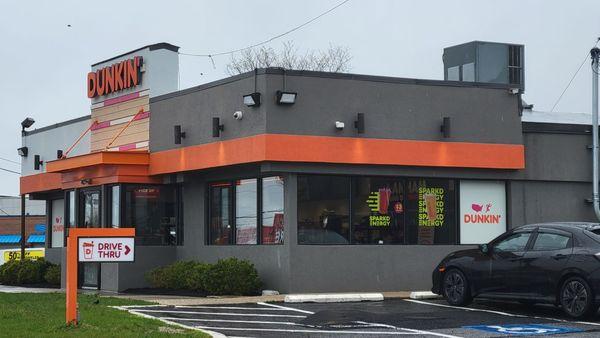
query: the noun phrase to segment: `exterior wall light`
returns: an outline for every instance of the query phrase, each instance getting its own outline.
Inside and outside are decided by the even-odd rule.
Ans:
[[[23,131],[28,128],[32,126],[35,122],[36,121],[32,118],[28,117],[21,122],[22,128]]]
[[[251,107],[256,107],[260,106],[261,100],[261,95],[258,91],[253,93],[249,94],[243,96],[243,102],[246,106]]]
[[[34,155],[34,170],[40,170],[40,168],[43,164],[44,162],[40,159],[40,155]]]
[[[296,92],[291,92],[277,91],[276,94],[277,100],[277,104],[284,105],[289,105],[294,104],[296,100],[297,94]]]
[[[186,133],[184,132],[182,132],[181,125],[175,125],[174,128],[174,143],[177,144],[181,144],[182,140],[182,138],[184,138],[186,137]]]
[[[19,156],[23,157],[27,157],[28,155],[28,147],[24,146],[26,147],[22,147],[17,149],[18,153]]]
[[[212,124],[212,136],[215,137],[220,137],[220,132],[223,131],[224,131],[224,125],[222,124],[220,124],[220,119],[217,117],[213,117]]]
[[[365,122],[364,113],[358,113],[357,116],[357,120],[354,121],[354,126],[357,130],[358,135],[359,134],[363,134],[365,131]]]
[[[335,128],[338,130],[343,130],[345,126],[344,122],[338,121],[336,121],[335,124]]]
[[[442,124],[440,128],[440,132],[442,133],[444,138],[449,138],[451,135],[451,126],[450,117],[443,117],[443,119]]]
[[[57,159],[61,159],[63,156],[63,150],[59,149],[57,151]]]

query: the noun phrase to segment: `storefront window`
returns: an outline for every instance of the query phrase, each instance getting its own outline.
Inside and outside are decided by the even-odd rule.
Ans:
[[[350,178],[346,177],[332,176],[324,176],[308,175],[298,177],[298,240],[299,244],[350,244],[349,208],[350,188]]]
[[[235,202],[236,238],[236,244],[257,244],[257,179],[245,179],[236,182],[235,194],[236,198]]]
[[[283,198],[283,179],[279,177],[267,177],[238,180],[230,182],[218,182],[209,184],[209,227],[208,242],[213,245],[234,244],[242,245],[253,244],[282,244],[284,231],[283,217],[284,213]],[[236,238],[231,238],[234,233]]]
[[[177,190],[177,186],[162,185],[164,186],[136,186],[125,186],[125,202],[124,200],[125,212],[123,226],[136,227],[136,244],[141,245],[178,245],[178,221],[179,215]]]
[[[75,215],[76,210],[75,209],[76,204],[75,203],[75,191],[71,190],[72,191],[68,191],[67,196],[68,206],[67,204],[68,214],[68,218],[67,223],[68,227],[75,227],[76,218]]]
[[[413,179],[393,177],[355,177],[306,175],[298,177],[298,244],[457,244],[456,195],[455,181],[446,179]]]
[[[65,205],[64,203],[64,199],[51,200],[51,218],[51,247],[56,248],[60,247],[64,247],[64,209]]]
[[[456,209],[456,192],[454,180],[440,179],[408,179],[406,185],[406,205],[405,217],[407,233],[407,244],[457,244]]]
[[[83,212],[83,228],[94,228],[101,227],[100,216],[100,191],[94,190],[88,191],[81,191],[81,200]]]
[[[120,225],[120,190],[121,192],[120,186],[113,186],[109,189],[111,189],[111,207],[110,212],[111,226],[114,227],[118,228]]]
[[[283,244],[284,240],[284,185],[282,177],[274,176],[276,177],[267,177],[262,179],[262,244]]]
[[[217,245],[227,244],[231,244],[232,238],[232,226],[230,221],[230,217],[232,212],[230,199],[232,187],[230,183],[215,183],[210,186],[210,208],[209,243]]]
[[[404,215],[404,180],[394,179],[370,177],[360,178],[353,178],[352,199],[352,244],[404,244],[405,240]]]

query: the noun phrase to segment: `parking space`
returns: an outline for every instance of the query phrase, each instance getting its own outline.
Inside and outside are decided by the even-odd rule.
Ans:
[[[381,337],[399,336],[416,337],[498,337],[544,335],[556,335],[562,337],[596,337],[600,335],[600,317],[584,321],[575,321],[564,317],[559,310],[550,306],[526,307],[517,303],[505,303],[478,301],[466,308],[449,306],[443,300],[423,301],[404,299],[396,299],[376,302],[320,304],[309,303],[301,304],[265,303],[230,305],[184,306],[158,306],[130,307],[126,309],[133,313],[154,317],[164,321],[218,332],[230,337]]]

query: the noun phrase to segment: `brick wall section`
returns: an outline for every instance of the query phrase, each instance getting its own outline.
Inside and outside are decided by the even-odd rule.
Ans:
[[[13,234],[20,235],[20,231],[21,223],[20,216],[7,216],[5,217],[0,217],[0,235],[7,234]],[[46,216],[26,216],[26,233],[27,237],[31,234],[35,232],[35,224],[46,224]]]

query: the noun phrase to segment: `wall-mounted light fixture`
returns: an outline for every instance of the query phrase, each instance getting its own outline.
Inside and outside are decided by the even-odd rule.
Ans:
[[[345,126],[344,122],[338,121],[336,121],[335,124],[335,128],[338,130],[343,130]]]
[[[175,125],[174,128],[174,143],[177,144],[181,144],[182,140],[182,138],[184,138],[186,137],[186,133],[184,132],[182,132],[181,125]]]
[[[451,126],[450,117],[443,117],[443,119],[442,124],[440,128],[440,132],[442,133],[444,138],[449,138],[451,135]]]
[[[57,151],[57,159],[61,159],[63,156],[63,150],[59,149]]]
[[[220,137],[220,132],[223,131],[224,131],[224,125],[222,124],[220,124],[220,119],[217,117],[213,117],[212,124],[212,136],[215,137]]]
[[[43,164],[44,162],[40,159],[40,155],[34,155],[34,170],[40,170],[40,168]]]
[[[284,105],[290,105],[295,103],[297,95],[297,93],[295,92],[277,91],[276,94],[277,100],[277,104]]]
[[[256,107],[260,106],[261,102],[261,95],[258,91],[253,93],[249,94],[243,96],[243,102],[246,106],[251,107]]]
[[[87,178],[85,179],[81,179],[80,183],[82,184],[80,185],[90,185],[92,183],[92,179],[91,178]]]
[[[22,129],[22,133],[26,132],[25,131],[25,129],[30,128],[35,122],[36,121],[32,118],[28,117],[21,122]]]
[[[24,146],[26,147],[21,147],[17,149],[18,155],[22,157],[27,157],[28,155],[28,147]]]
[[[361,134],[365,132],[365,122],[364,113],[358,113],[357,116],[357,120],[354,121],[354,126],[357,130],[357,133]]]

